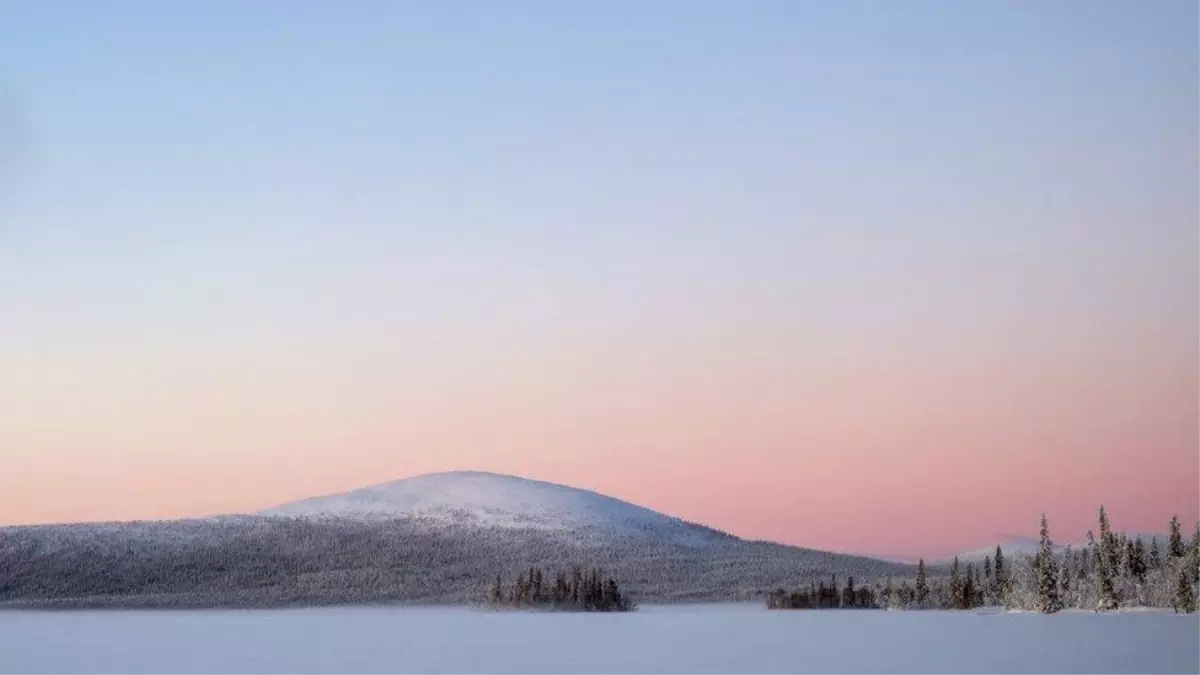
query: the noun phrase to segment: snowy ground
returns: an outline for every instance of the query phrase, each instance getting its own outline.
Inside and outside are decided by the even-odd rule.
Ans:
[[[1197,617],[1147,611],[1117,614],[1065,613],[1058,615],[851,611],[767,611],[758,605],[654,606],[626,615],[502,613],[463,609],[345,608],[262,611],[172,611],[0,612],[0,671],[36,673],[315,672],[533,672],[684,673],[791,672],[1200,672],[1200,622]]]

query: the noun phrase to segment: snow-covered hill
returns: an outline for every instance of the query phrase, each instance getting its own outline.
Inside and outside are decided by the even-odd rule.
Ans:
[[[978,562],[983,561],[985,557],[993,556],[998,545],[1001,549],[1005,556],[1024,555],[1036,556],[1039,546],[1039,539],[1034,537],[1015,535],[1002,538],[996,542],[983,547],[957,554],[960,562]],[[1165,546],[1168,535],[1148,533],[1129,533],[1125,536],[1131,539],[1142,539],[1145,545],[1149,546],[1153,537],[1157,537],[1160,546]],[[1087,539],[1080,539],[1069,544],[1073,550],[1079,550],[1087,546]],[[1066,548],[1067,544],[1055,543],[1053,548],[1056,553],[1062,553]],[[947,562],[955,556],[951,556],[940,562]]]
[[[80,524],[0,528],[0,568],[8,572],[0,589],[0,606],[102,607],[238,607],[399,602],[473,602],[481,598],[498,574],[508,580],[536,565],[552,570],[597,566],[614,575],[637,601],[758,600],[769,589],[801,587],[834,575],[866,581],[912,576],[913,567],[870,558],[742,539],[592,491],[510,476],[477,472],[452,472],[426,475],[286,504],[255,514],[177,521]]]
[[[421,475],[336,494],[301,500],[258,512],[262,516],[319,518],[382,519],[400,517],[418,518],[429,521],[497,528],[526,528],[551,531],[569,531],[583,528],[623,532],[676,532],[691,530],[707,539],[716,533],[708,528],[691,524],[646,508],[588,490],[513,476],[473,471],[456,471]]]
[[[988,545],[975,549],[957,554],[960,562],[982,562],[985,557],[994,556],[997,546],[1001,548],[1005,556],[1010,557],[1023,554],[1035,555],[1039,547],[1039,542],[1037,538],[1022,536],[1008,536]],[[948,556],[945,561],[951,560],[955,556]],[[1059,546],[1055,546],[1056,550],[1061,549]]]

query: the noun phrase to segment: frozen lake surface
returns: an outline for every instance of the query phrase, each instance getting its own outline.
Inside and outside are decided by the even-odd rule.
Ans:
[[[943,612],[818,611],[767,611],[759,605],[656,606],[621,615],[494,612],[454,608],[338,608],[244,611],[154,611],[0,612],[0,671],[32,673],[269,673],[445,672],[450,673],[571,673],[998,672],[1155,672],[1200,672],[1200,619],[1153,611],[1100,615],[1068,612],[1056,615]]]

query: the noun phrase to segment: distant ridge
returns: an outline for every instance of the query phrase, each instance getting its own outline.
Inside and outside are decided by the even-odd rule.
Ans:
[[[961,562],[976,562],[983,561],[985,557],[993,557],[998,545],[1005,556],[1022,555],[1036,555],[1041,541],[1035,537],[1019,535],[1009,535],[992,544],[969,551],[956,554]],[[1126,536],[1134,540],[1141,538],[1144,544],[1149,546],[1152,538],[1157,537],[1160,547],[1165,545],[1168,535],[1152,533],[1127,533]],[[1068,545],[1075,551],[1087,545],[1086,539],[1065,543],[1052,537],[1053,547],[1056,553],[1064,551]],[[937,562],[949,562],[956,556],[952,554]]]
[[[998,545],[1005,556],[1012,556],[1022,554],[1034,555],[1041,544],[1039,538],[1017,535],[1010,535],[991,544],[975,549],[948,556],[939,562],[950,562],[955,556],[962,562],[981,562],[986,557],[993,557]],[[1060,550],[1064,547],[1056,545],[1055,550]]]

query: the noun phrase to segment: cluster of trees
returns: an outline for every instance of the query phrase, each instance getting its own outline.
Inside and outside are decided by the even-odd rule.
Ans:
[[[1196,612],[1200,587],[1200,523],[1189,544],[1184,538],[1178,518],[1173,516],[1165,550],[1161,550],[1156,536],[1149,543],[1111,531],[1106,510],[1100,507],[1099,535],[1089,531],[1087,546],[1079,550],[1057,550],[1051,541],[1047,519],[1042,516],[1040,545],[1036,555],[1019,555],[1007,560],[1000,547],[979,566],[969,562],[962,566],[956,556],[948,568],[929,571],[922,559],[918,564],[916,578],[894,585],[891,579],[855,588],[852,577],[843,589],[834,581],[789,593],[780,588],[767,596],[768,609],[873,608],[900,609],[966,609],[993,606],[1053,613],[1068,607],[1105,611],[1127,606],[1169,607],[1184,613]]]
[[[871,586],[854,586],[854,577],[848,578],[845,586],[838,586],[838,574],[829,579],[828,587],[824,581],[812,584],[808,589],[801,589],[790,592],[780,589],[774,591],[767,596],[767,609],[869,609],[879,607],[876,592]]]
[[[849,577],[844,587],[839,585],[835,574],[827,586],[824,581],[814,583],[807,589],[798,589],[789,593],[779,588],[767,596],[767,606],[771,609],[817,609],[840,608],[874,608],[878,606],[877,591],[869,585],[855,585],[854,577]]]
[[[1068,607],[1106,611],[1128,606],[1171,607],[1177,612],[1188,613],[1197,611],[1197,591],[1200,586],[1200,524],[1197,524],[1190,543],[1184,538],[1178,517],[1171,518],[1165,551],[1160,549],[1157,537],[1152,538],[1148,547],[1141,538],[1131,538],[1111,531],[1106,511],[1100,508],[1098,534],[1089,530],[1086,546],[1080,550],[1055,551],[1049,536],[1049,528],[1043,515],[1040,549],[1029,563],[1017,569],[1015,577],[1008,582],[1004,602],[1009,606],[1052,613]]]
[[[559,572],[550,584],[540,568],[533,567],[526,573],[519,575],[511,587],[506,589],[502,577],[498,575],[488,595],[488,604],[494,607],[539,608],[573,611],[618,612],[633,611],[636,607],[629,597],[623,594],[616,580],[610,576],[606,578],[600,569],[594,568],[585,573],[581,568],[575,567],[569,572]]]
[[[963,568],[956,559],[943,579],[933,579],[928,572],[923,560],[919,562],[915,579],[894,586],[890,578],[883,584],[877,583],[855,585],[853,577],[848,578],[845,586],[840,586],[835,575],[828,586],[824,582],[790,592],[778,588],[767,596],[767,606],[771,609],[882,609],[929,608],[966,609],[988,605],[996,595],[991,589],[995,578],[990,556],[984,566],[977,567],[969,563]],[[1003,555],[998,551],[997,570],[1003,570]]]

